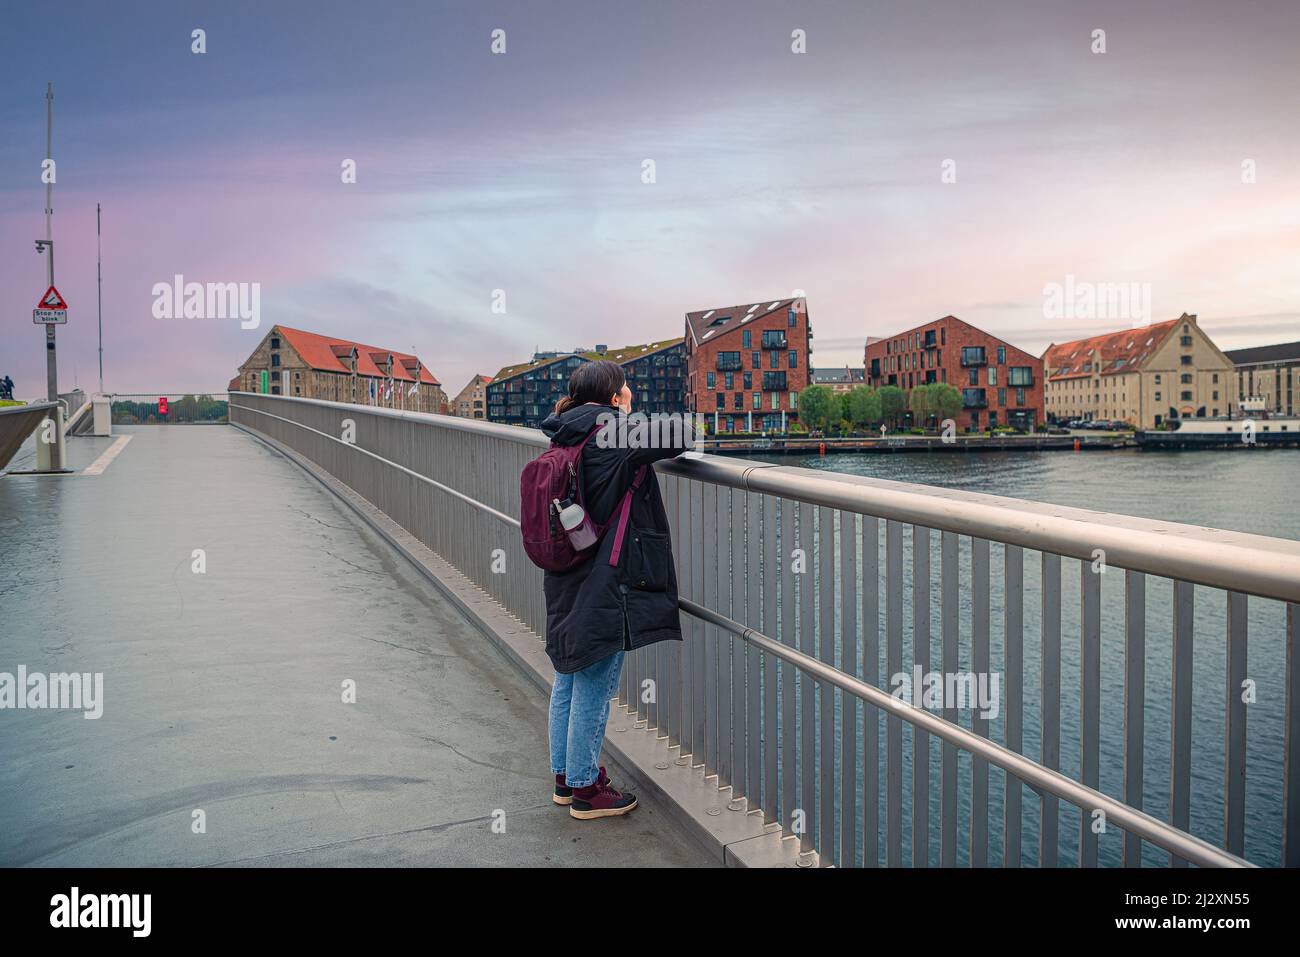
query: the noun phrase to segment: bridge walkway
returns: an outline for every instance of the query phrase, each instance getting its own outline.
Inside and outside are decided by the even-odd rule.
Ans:
[[[712,859],[647,795],[628,818],[580,823],[550,801],[545,699],[435,588],[338,500],[282,456],[246,433],[224,426],[149,425],[116,429],[129,439],[96,475],[82,471],[118,439],[69,439],[71,476],[10,475],[0,479],[0,671],[103,673],[103,716],[91,720],[74,710],[0,710],[0,866],[386,866],[708,866]],[[355,704],[343,701],[345,681],[355,688]]]

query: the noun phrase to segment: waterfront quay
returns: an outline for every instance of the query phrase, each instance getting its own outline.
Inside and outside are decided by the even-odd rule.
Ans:
[[[771,454],[811,455],[841,452],[902,453],[913,452],[986,452],[1095,451],[1134,447],[1133,433],[1073,432],[1067,435],[1032,434],[1026,435],[954,435],[946,438],[940,435],[896,435],[880,437],[860,436],[815,438],[804,435],[763,438],[706,438],[699,445],[705,452],[722,455]]]

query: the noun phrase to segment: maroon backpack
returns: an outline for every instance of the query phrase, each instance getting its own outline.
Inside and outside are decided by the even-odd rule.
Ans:
[[[548,450],[525,466],[521,478],[521,529],[525,553],[535,565],[550,572],[566,572],[589,559],[617,515],[619,530],[610,560],[611,565],[617,564],[629,516],[632,495],[644,478],[645,466],[639,469],[621,504],[607,522],[596,525],[597,544],[580,552],[575,550],[560,522],[553,505],[554,500],[573,501],[583,506],[581,486],[581,457],[586,444],[601,429],[597,425],[582,442],[574,446],[560,446],[553,442]]]

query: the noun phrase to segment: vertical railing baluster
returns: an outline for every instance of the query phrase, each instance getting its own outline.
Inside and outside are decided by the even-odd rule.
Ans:
[[[1300,652],[1300,604],[1286,603],[1286,643],[1284,725],[1283,841],[1281,863],[1284,867],[1300,867],[1300,663],[1295,659]]]
[[[1248,636],[1248,598],[1244,593],[1229,591],[1227,596],[1225,754],[1224,781],[1225,805],[1224,837],[1226,850],[1239,856],[1244,856],[1246,785],[1247,707],[1244,687],[1247,680]]]
[[[681,665],[681,748],[678,761],[689,757],[689,767],[699,764],[699,738],[695,729],[695,717],[698,713],[697,696],[699,685],[699,673],[695,665],[702,623],[688,614],[682,632]],[[703,551],[701,531],[701,489],[698,481],[686,481],[681,491],[685,498],[686,524],[686,541],[681,543],[685,567],[681,577],[685,596],[699,602],[699,588],[695,579]]]
[[[861,563],[862,571],[863,627],[861,643],[862,678],[868,684],[879,687],[880,618],[879,519],[863,515]],[[868,704],[863,710],[863,802],[862,817],[864,867],[879,867],[879,711]]]
[[[1005,715],[1005,746],[1017,753],[1023,753],[1023,552],[1019,546],[1006,545],[1004,549],[1004,665],[1006,676]],[[1008,773],[1005,777],[1003,867],[1021,867],[1023,782]]]
[[[628,695],[624,700],[624,705],[627,711],[639,720],[638,709],[639,696],[634,693],[640,681],[638,673],[640,661],[637,651],[629,651],[625,653],[622,671],[622,680],[626,682]]]
[[[922,685],[912,687],[913,704],[918,707],[924,707],[925,680],[930,671],[930,529],[924,526],[913,525],[912,563],[913,661],[922,678]],[[929,735],[914,724],[912,728],[913,775],[912,788],[912,866],[921,868],[928,867],[929,848]]]
[[[798,803],[798,784],[797,701],[798,671],[790,664],[783,662],[778,666],[781,695],[781,821],[787,832],[792,828],[792,814]],[[792,552],[795,546],[797,502],[785,498],[781,503],[780,517],[781,543],[780,547],[781,587],[780,642],[791,648],[799,648],[797,628],[798,602]]]
[[[959,538],[956,533],[943,531],[940,538],[941,579],[941,643],[942,669],[945,675],[958,673],[960,669],[959,650],[959,577],[960,573],[959,552]],[[943,742],[941,749],[940,867],[953,867],[957,866],[958,808],[959,786],[957,747],[949,742]],[[954,703],[945,697],[943,716],[948,722],[957,723],[958,713]]]
[[[978,680],[979,676],[988,674],[990,669],[990,549],[988,539],[972,538],[971,545],[972,567],[971,589],[972,613],[972,671]],[[972,757],[970,853],[970,867],[987,867],[989,770],[987,761],[976,757]],[[981,716],[980,708],[974,707],[971,716],[972,731],[984,737],[989,737],[989,720]]]
[[[1173,671],[1171,713],[1172,733],[1171,760],[1170,823],[1184,832],[1189,828],[1191,764],[1194,586],[1188,582],[1174,581],[1174,601],[1172,666]],[[1171,853],[1171,867],[1187,867],[1186,861]]]
[[[815,684],[808,672],[800,672],[800,783],[799,806],[803,819],[803,830],[801,836],[801,851],[812,851],[816,843],[816,757]],[[801,502],[798,507],[799,528],[797,545],[802,554],[802,571],[799,577],[800,619],[799,650],[814,657],[817,626],[815,612],[815,595],[814,506]]]
[[[661,689],[665,711],[663,725],[669,749],[678,748],[679,759],[681,750],[682,650],[684,641],[668,641],[667,645],[665,683]],[[668,514],[674,523],[672,539],[676,569],[684,571],[684,563],[690,532],[685,491],[686,480],[673,476],[673,511]],[[689,627],[688,616],[680,616],[683,632]],[[679,592],[684,586],[684,581],[679,575]]]
[[[650,658],[654,653],[656,645],[647,645],[646,648],[639,648],[628,654],[628,659],[633,659],[635,668],[629,679],[629,689],[632,694],[632,710],[636,717],[633,727],[650,727],[650,702],[646,701],[645,686],[650,677]]]
[[[737,801],[749,794],[747,775],[747,729],[746,667],[749,648],[736,637],[733,641],[732,674],[732,715],[733,755],[732,798]],[[747,527],[746,508],[749,496],[743,490],[733,489],[731,493],[732,503],[732,519],[730,533],[732,564],[733,571],[731,585],[733,620],[749,625],[752,613],[747,602],[746,575],[750,562],[749,554],[745,546],[745,535]]]
[[[632,695],[632,690],[635,686],[633,681],[631,655],[627,655],[620,675],[618,696],[621,708],[630,712],[635,710],[636,705]]]
[[[1062,598],[1061,593],[1061,556],[1043,552],[1041,558],[1041,645],[1040,690],[1041,723],[1040,738],[1040,762],[1045,768],[1060,770],[1060,720]],[[1039,866],[1043,868],[1057,867],[1059,855],[1059,797],[1042,793],[1040,803],[1040,837]]]
[[[712,625],[705,625],[703,632],[703,721],[704,739],[701,761],[706,779],[717,769],[717,732],[718,644],[719,640],[718,629]],[[697,533],[702,542],[702,605],[713,610],[718,607],[718,591],[717,528],[713,525],[717,517],[718,486],[706,482],[703,487],[702,514]]]
[[[1084,560],[1080,562],[1080,584],[1081,606],[1080,631],[1080,783],[1097,790],[1099,780],[1100,706],[1100,619],[1101,577],[1105,566]],[[1093,829],[1093,815],[1090,809],[1083,809],[1080,814],[1079,863],[1080,867],[1095,867],[1097,863],[1097,836]]]
[[[714,628],[714,683],[716,690],[714,701],[715,736],[718,744],[714,759],[718,772],[718,788],[732,788],[732,738],[731,657],[732,635],[721,628]],[[714,517],[718,550],[718,561],[715,565],[718,582],[715,586],[718,597],[715,609],[731,619],[745,621],[744,616],[738,617],[732,607],[732,591],[736,577],[731,568],[731,538],[733,530],[731,516],[731,492],[719,485]]]
[[[841,867],[857,867],[857,724],[858,698],[852,695],[838,695],[841,707],[840,812],[839,862]],[[857,516],[854,512],[840,511],[839,516],[840,579],[840,669],[850,675],[856,675],[858,591],[857,564]]]
[[[763,707],[764,785],[762,795],[765,823],[779,822],[778,759],[779,738],[777,700],[777,660],[773,655],[763,655]],[[777,497],[764,496],[764,577],[763,581],[764,601],[763,627],[765,634],[777,636],[778,595],[777,590],[779,579],[777,527]]]
[[[644,703],[644,714],[647,730],[654,729],[657,739],[658,735],[658,704],[660,692],[660,669],[662,658],[666,650],[664,642],[658,642],[645,649],[646,654],[649,700]],[[639,698],[643,697],[641,689],[637,689],[636,693]],[[663,476],[659,476],[662,494],[662,486]]]
[[[886,523],[886,638],[885,673],[887,687],[893,689],[893,676],[902,672],[902,635],[903,561],[902,524],[888,519]],[[902,741],[901,718],[886,716],[886,866],[897,867],[902,865],[901,841],[902,797]]]
[[[707,628],[698,620],[692,630],[691,684],[691,767],[704,767],[704,774],[709,774],[706,762],[707,748],[706,700],[708,691],[705,665]],[[706,577],[704,565],[704,539],[708,537],[704,504],[704,488],[706,483],[694,482],[691,496],[692,524],[693,534],[691,542],[692,590],[693,601],[703,602]]]
[[[1125,743],[1124,752],[1124,801],[1133,807],[1141,810],[1143,803],[1145,681],[1145,574],[1129,570],[1125,576],[1125,655],[1124,710]],[[1124,867],[1141,867],[1142,841],[1137,835],[1125,833],[1122,863]]]
[[[747,776],[746,791],[749,812],[763,810],[761,785],[762,765],[761,653],[745,644],[747,704]],[[763,542],[763,497],[756,493],[749,493],[747,501],[749,529],[747,541],[747,591],[748,599],[746,624],[761,629],[761,614],[764,598],[763,591],[764,583],[760,571]]]
[[[835,764],[837,752],[835,741],[835,688],[823,681],[819,686],[819,792],[820,802],[818,819],[819,827],[818,849],[824,865],[835,864]],[[834,510],[820,505],[817,510],[818,536],[817,570],[819,595],[818,659],[833,666],[835,662],[835,615]]]

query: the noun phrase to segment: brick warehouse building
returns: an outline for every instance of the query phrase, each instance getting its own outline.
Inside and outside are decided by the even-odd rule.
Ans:
[[[685,362],[683,339],[679,338],[613,349],[598,344],[593,350],[577,350],[566,353],[537,353],[531,361],[502,368],[486,386],[489,421],[535,428],[550,414],[558,400],[568,393],[568,377],[583,362],[602,359],[618,362],[624,369],[633,397],[633,411],[651,413],[679,413],[685,410],[684,398]]]
[[[277,325],[275,324],[240,368],[230,387],[244,391],[313,398],[433,413],[445,412],[446,398],[439,382],[416,356]]]
[[[449,413],[459,417],[475,419],[486,419],[486,386],[491,382],[491,378],[482,374],[476,374],[456,396],[449,402]]]
[[[865,354],[867,384],[875,388],[892,384],[907,392],[919,385],[938,382],[952,385],[962,393],[963,409],[956,419],[959,430],[980,431],[1007,425],[1030,431],[1044,421],[1043,361],[953,316],[948,316],[866,345]]]
[[[788,432],[798,420],[798,394],[810,384],[812,331],[804,297],[688,312],[685,317],[687,369],[687,410],[705,415],[709,430],[718,433],[747,431]]]
[[[1043,357],[1047,373],[1046,406],[1050,418],[1057,420],[1084,419],[1122,420],[1138,428],[1151,429],[1176,418],[1232,415],[1235,397],[1233,361],[1220,350],[1200,327],[1196,315],[1184,313],[1177,319],[1049,346]]]

